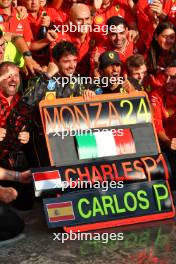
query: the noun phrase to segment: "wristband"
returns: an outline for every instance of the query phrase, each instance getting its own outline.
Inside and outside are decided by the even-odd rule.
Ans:
[[[16,171],[15,172],[15,181],[19,182],[17,181],[19,181],[20,172]]]
[[[22,53],[23,57],[28,56],[26,57],[31,57],[32,56],[32,52],[30,51],[26,51]]]

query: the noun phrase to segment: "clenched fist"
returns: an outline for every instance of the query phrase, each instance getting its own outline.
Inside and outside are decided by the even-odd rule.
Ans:
[[[0,201],[4,202],[5,203],[9,203],[16,199],[18,195],[17,191],[13,188],[11,187],[0,187]]]
[[[23,131],[19,133],[18,138],[22,144],[27,144],[29,141],[30,136],[29,132],[25,131]]]

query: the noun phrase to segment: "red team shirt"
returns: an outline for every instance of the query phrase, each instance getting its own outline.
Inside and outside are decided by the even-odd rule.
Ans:
[[[97,52],[100,56],[103,52],[110,50],[115,50],[110,44],[108,40],[105,40],[103,43],[96,46],[91,53],[90,60],[91,71],[90,71],[92,76],[93,72],[93,71],[95,67],[95,59]],[[133,55],[134,51],[134,46],[133,42],[128,41],[126,47],[123,52],[117,52],[119,56],[121,61],[124,63],[129,56]]]
[[[12,12],[11,16],[8,16],[8,15],[4,13],[4,9],[0,8],[0,14],[3,18],[3,22],[0,23],[0,25],[1,29],[5,32],[10,32],[19,35],[23,36],[26,42],[31,42],[32,38],[33,40],[33,35],[29,24],[28,19],[20,19],[18,14],[15,8],[12,7]]]
[[[33,15],[29,13],[27,18],[30,24],[31,30],[32,28],[33,35],[35,40],[37,39],[37,35],[41,26],[41,22],[42,12],[45,11],[50,18],[51,19],[51,23],[55,24],[57,26],[59,23],[60,25],[62,21],[60,20],[61,18],[57,11],[55,11],[57,10],[51,7],[47,7],[43,9],[41,9],[39,10],[37,18],[33,16]],[[54,30],[54,27],[53,28]]]
[[[128,5],[127,0],[115,0],[117,1],[112,1],[112,2],[111,6],[106,9],[101,8],[97,11],[93,20],[93,27],[100,27],[100,28],[104,25],[105,25],[108,19],[113,16],[120,16],[124,18],[129,26],[131,26],[135,24],[135,20],[133,15],[132,14]],[[95,39],[99,38],[103,39],[107,38],[102,34],[104,33],[102,29],[101,33],[97,32],[94,35]]]
[[[58,20],[62,22],[63,23],[65,23],[68,19],[69,13],[69,9],[66,9],[62,7],[58,9],[55,8],[52,4],[53,3],[51,3],[47,5],[48,9],[50,6],[50,8],[54,8],[57,13]]]
[[[149,97],[154,110],[153,113],[154,122],[156,129],[157,133],[161,132],[165,132],[167,136],[171,139],[176,136],[176,127],[175,123],[176,115],[176,95],[167,93],[162,89],[158,90],[156,90],[151,93]]]

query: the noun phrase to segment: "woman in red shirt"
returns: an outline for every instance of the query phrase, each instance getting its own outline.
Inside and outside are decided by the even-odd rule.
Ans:
[[[149,73],[152,74],[153,84],[154,88],[162,87],[164,83],[165,80],[163,76],[163,72],[168,64],[172,61],[175,56],[176,52],[175,42],[176,40],[176,30],[174,26],[171,22],[161,22],[157,27],[154,33],[153,38],[148,51],[146,55],[147,55],[147,62]]]

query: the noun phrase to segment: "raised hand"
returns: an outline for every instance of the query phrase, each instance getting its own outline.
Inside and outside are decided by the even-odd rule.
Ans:
[[[157,14],[157,16],[161,15],[162,11],[163,5],[160,0],[154,0],[152,4],[149,6],[151,10],[153,13],[153,14]]]
[[[103,1],[104,0],[94,0],[93,7],[96,11],[97,10],[101,8]]]
[[[124,88],[125,92],[130,93],[131,93],[135,91],[135,88],[130,82],[127,78],[127,74],[124,74],[123,90]]]

